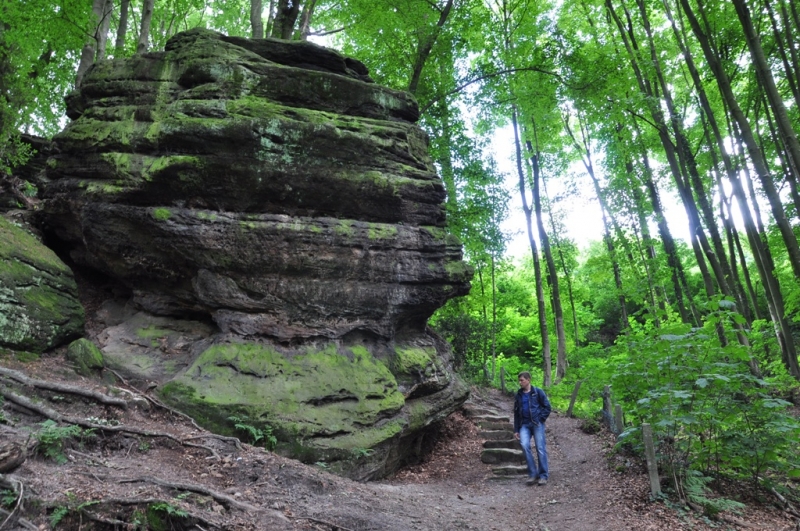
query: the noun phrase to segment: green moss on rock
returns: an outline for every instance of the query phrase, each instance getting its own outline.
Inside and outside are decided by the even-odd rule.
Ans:
[[[84,311],[77,298],[77,288],[71,270],[51,251],[28,233],[0,216],[0,346],[6,346],[16,350],[42,352],[82,333],[84,321]]]
[[[86,338],[81,338],[72,342],[68,347],[66,355],[67,360],[71,362],[78,373],[87,377],[95,371],[103,368],[104,364],[103,355],[99,348]]]
[[[340,351],[333,343],[320,350],[311,349],[301,354],[287,355],[265,345],[254,343],[232,343],[213,346],[201,354],[184,373],[162,389],[161,393],[166,401],[192,414],[200,414],[199,420],[215,431],[232,432],[232,423],[227,418],[233,415],[246,416],[272,426],[280,441],[279,447],[294,455],[300,452],[297,445],[314,454],[315,450],[351,450],[358,447],[368,448],[398,434],[404,426],[382,420],[398,413],[405,403],[391,372],[364,347]]]

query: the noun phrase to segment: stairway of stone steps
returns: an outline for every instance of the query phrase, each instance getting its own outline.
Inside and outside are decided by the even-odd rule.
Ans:
[[[514,438],[512,418],[496,410],[474,404],[468,401],[463,408],[466,415],[481,428],[480,436],[484,439],[481,461],[486,464],[495,465],[492,470],[495,478],[500,479],[514,477],[527,474],[527,468],[524,455],[519,441]]]

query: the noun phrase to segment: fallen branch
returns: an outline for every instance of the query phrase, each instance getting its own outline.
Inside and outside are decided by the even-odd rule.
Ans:
[[[266,510],[244,502],[240,502],[232,497],[197,484],[179,483],[175,483],[149,476],[145,476],[137,478],[119,480],[120,483],[128,483],[143,482],[152,483],[164,487],[202,494],[208,496],[225,505],[235,507],[241,510],[246,511],[264,512]]]
[[[25,385],[37,388],[80,396],[92,399],[102,404],[118,407],[124,409],[128,408],[128,403],[124,400],[108,396],[98,392],[85,389],[81,387],[73,386],[56,382],[47,381],[30,378],[18,371],[13,370],[0,367],[0,375],[4,376]]]
[[[114,426],[95,424],[79,418],[63,415],[53,409],[43,405],[35,403],[26,397],[17,394],[6,389],[0,388],[0,395],[6,399],[29,410],[53,421],[77,425],[86,429],[92,429],[105,432],[118,432],[138,435],[155,438],[161,437],[166,438],[184,446],[201,448],[211,453],[215,458],[219,459],[218,453],[213,449],[208,446],[186,442],[171,434],[164,432],[153,432],[132,427],[128,427],[121,425]]]

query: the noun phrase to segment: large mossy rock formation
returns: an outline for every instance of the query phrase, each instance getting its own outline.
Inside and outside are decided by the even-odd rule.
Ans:
[[[77,286],[71,270],[48,248],[29,232],[0,216],[0,347],[39,353],[54,347],[83,334],[84,320],[84,310],[79,301]]]
[[[444,231],[443,185],[434,170],[425,133],[415,124],[419,110],[411,95],[374,84],[362,63],[311,43],[233,38],[203,29],[173,36],[163,52],[98,63],[68,100],[68,114],[73,121],[54,140],[54,155],[49,159],[44,209],[47,231],[70,251],[72,258],[128,285],[139,313],[121,322],[110,322],[99,338],[107,364],[162,384],[162,396],[216,431],[232,432],[235,418],[273,427],[282,452],[309,460],[335,462],[335,467],[357,478],[387,474],[416,450],[427,426],[456,409],[466,399],[467,389],[451,372],[449,349],[426,329],[427,318],[448,299],[468,292],[471,271],[461,260],[461,244]]]

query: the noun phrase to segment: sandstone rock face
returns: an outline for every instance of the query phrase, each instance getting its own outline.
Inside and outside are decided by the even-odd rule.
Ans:
[[[83,333],[84,311],[78,299],[77,288],[72,272],[53,252],[29,233],[0,216],[0,346],[22,351],[43,352]]]
[[[47,231],[69,248],[73,260],[126,283],[140,313],[109,324],[101,336],[106,363],[126,367],[128,372],[161,383],[164,397],[219,431],[232,431],[230,416],[273,427],[282,451],[302,458],[335,462],[341,470],[359,478],[389,473],[408,453],[427,425],[455,409],[466,398],[466,388],[451,372],[448,348],[426,330],[426,320],[450,298],[467,293],[471,271],[461,260],[461,244],[444,231],[444,190],[427,152],[427,137],[416,124],[419,109],[410,95],[373,84],[363,64],[313,44],[228,37],[206,30],[193,30],[172,37],[164,51],[96,64],[79,91],[68,98],[68,114],[73,120],[56,139],[48,167],[44,209]]]

